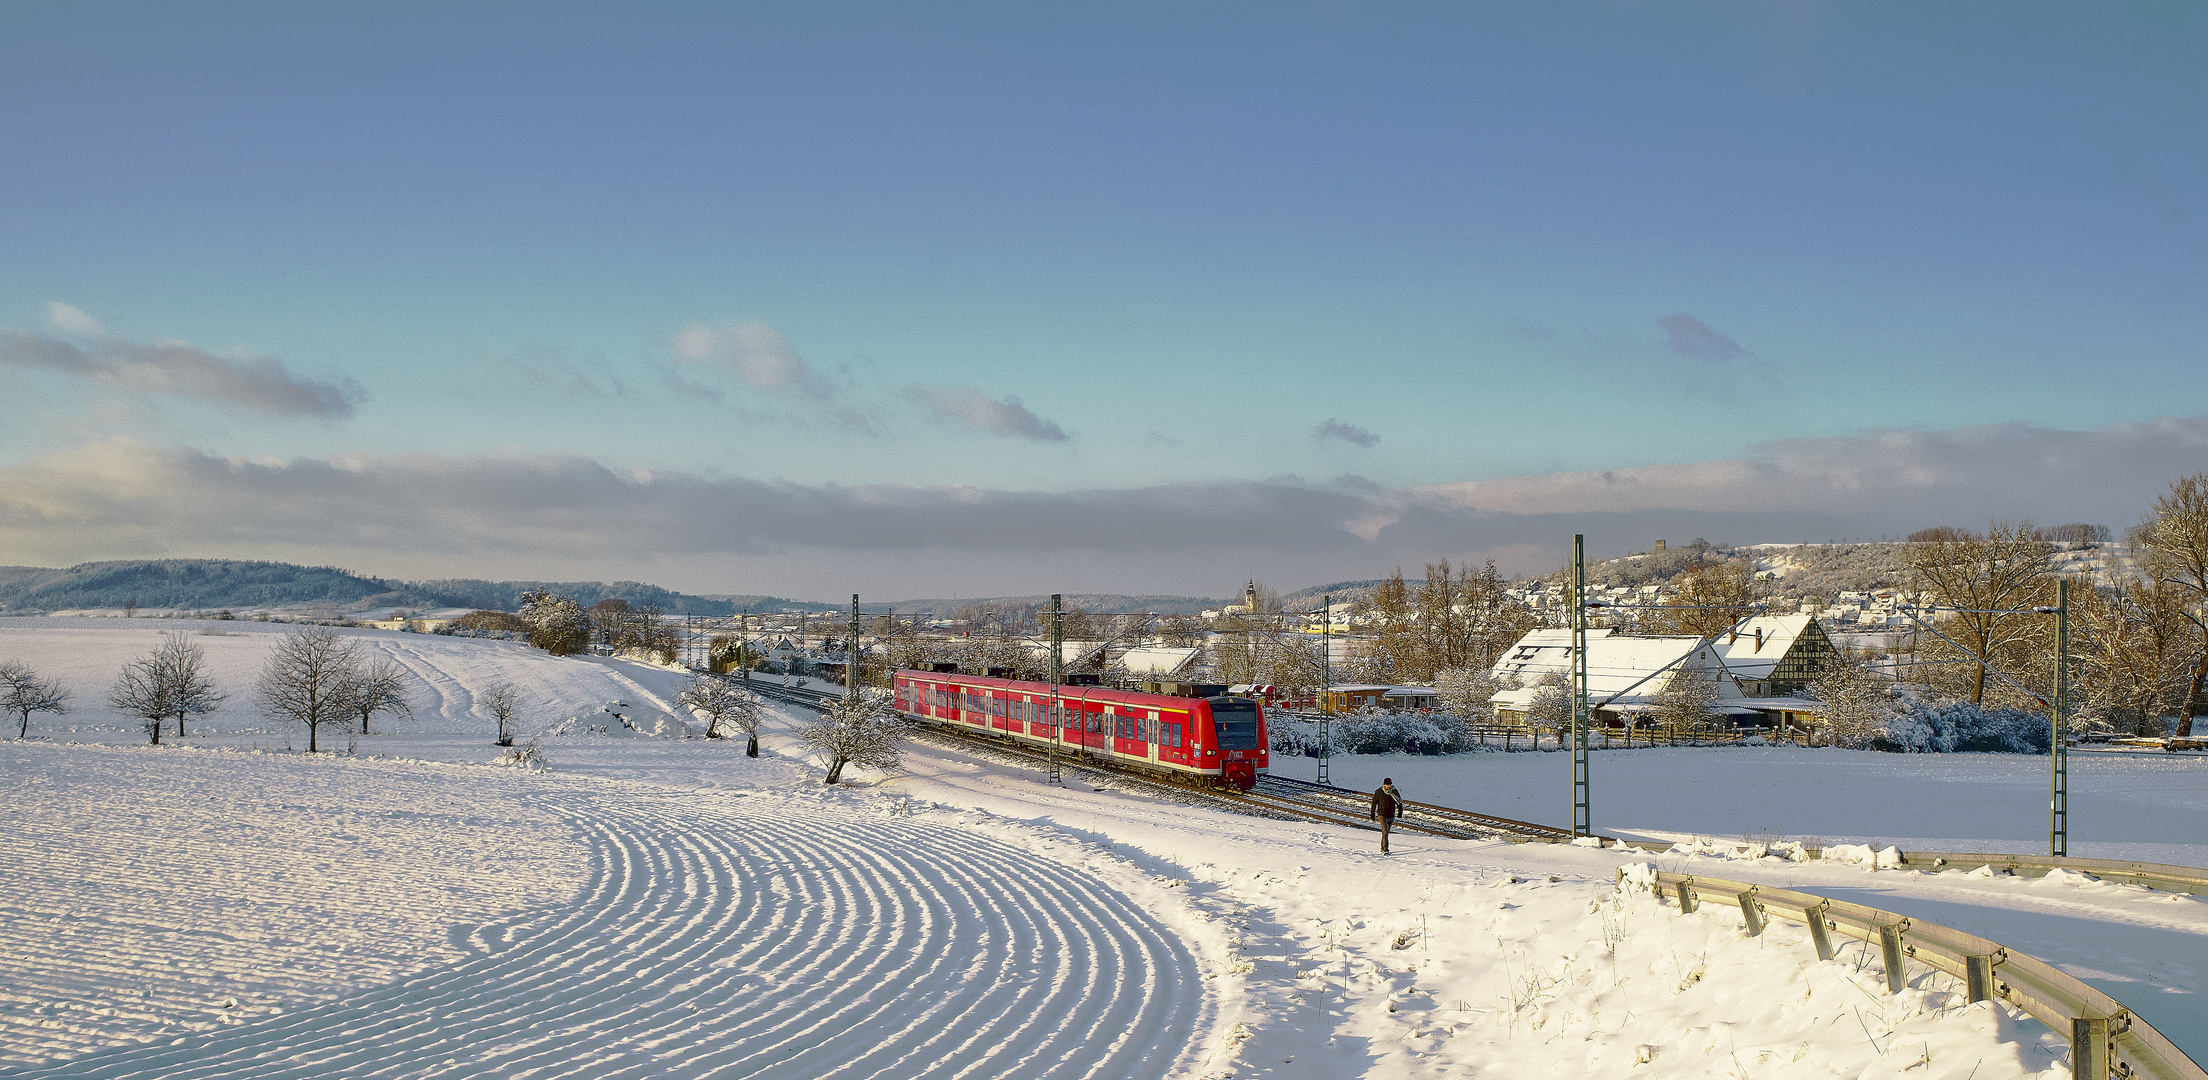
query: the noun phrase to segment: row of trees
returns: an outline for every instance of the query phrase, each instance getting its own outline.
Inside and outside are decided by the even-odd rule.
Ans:
[[[1348,680],[1432,684],[1442,672],[1491,669],[1501,653],[1541,622],[1534,612],[1508,595],[1506,583],[1491,560],[1478,568],[1445,560],[1426,565],[1424,580],[1414,589],[1398,569],[1371,595],[1368,614],[1376,625],[1374,636],[1353,655]]]
[[[262,712],[274,720],[303,723],[308,730],[310,752],[317,752],[320,730],[337,724],[367,734],[376,715],[412,716],[405,670],[387,657],[367,658],[353,641],[326,627],[308,627],[286,634],[271,651],[254,689]],[[107,693],[108,707],[141,721],[152,745],[159,745],[165,728],[182,738],[190,718],[214,712],[229,699],[208,674],[204,649],[183,632],[166,633],[152,651],[125,664]],[[26,737],[31,713],[67,711],[68,691],[19,662],[0,665],[0,704],[18,719],[18,737]]]
[[[2175,735],[2190,735],[2194,721],[2208,705],[2208,545],[2208,474],[2195,474],[2176,481],[2127,537],[2137,573],[2119,572],[2108,583],[2071,579],[2071,695],[2076,715],[2108,723],[2118,729],[2163,735],[2162,717],[2176,716]],[[2057,601],[2056,539],[2027,522],[1994,522],[1983,532],[1941,527],[1912,535],[1906,549],[1914,600],[1946,609],[1935,633],[1917,632],[1895,674],[1903,681],[1982,708],[2033,709],[2052,694],[2055,624],[2047,613]]]

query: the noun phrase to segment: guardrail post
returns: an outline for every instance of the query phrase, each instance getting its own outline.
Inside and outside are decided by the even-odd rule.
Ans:
[[[1903,927],[1899,924],[1884,924],[1878,927],[1881,950],[1886,970],[1886,981],[1890,992],[1898,992],[1906,986],[1905,956],[1902,946],[1901,934]]]
[[[1695,912],[1698,905],[1697,899],[1690,883],[1686,881],[1681,881],[1676,886],[1676,896],[1683,914]]]
[[[1740,895],[1739,906],[1746,925],[1748,936],[1759,936],[1764,932],[1765,924],[1760,905],[1751,891]]]
[[[2106,1018],[2077,1017],[2073,1019],[2071,1041],[2073,1062],[2072,1071],[2074,1080],[2110,1080],[2111,1060],[2109,1031],[2110,1021]]]
[[[1823,904],[1804,908],[1804,918],[1810,930],[1813,943],[1820,961],[1828,961],[1833,959],[1834,951],[1824,913]]]
[[[1968,1000],[1973,1003],[1988,1000],[1993,996],[1993,957],[1989,955],[1969,955],[1964,958],[1965,963]]]

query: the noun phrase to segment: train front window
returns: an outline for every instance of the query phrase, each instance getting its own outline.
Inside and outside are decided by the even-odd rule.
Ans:
[[[1258,708],[1254,701],[1243,699],[1214,698],[1209,700],[1215,730],[1218,750],[1248,750],[1258,748]]]

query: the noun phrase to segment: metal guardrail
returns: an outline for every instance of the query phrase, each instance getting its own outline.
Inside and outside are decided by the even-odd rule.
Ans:
[[[1880,949],[1888,990],[1896,993],[1907,986],[1907,964],[1911,959],[1963,981],[1970,1002],[1998,998],[2069,1038],[2075,1080],[2208,1080],[2208,1072],[2122,1003],[2034,957],[1960,931],[1873,908],[1799,892],[1734,881],[1655,871],[1649,885],[1659,899],[1669,896],[1688,914],[1706,900],[1738,907],[1751,936],[1760,935],[1772,915],[1807,924],[1820,961],[1833,958],[1832,934],[1840,933]],[[1631,870],[1618,870],[1619,886],[1626,887]]]
[[[2027,876],[2039,876],[2056,869],[2086,874],[2104,880],[2135,884],[2162,891],[2208,896],[2208,869],[2124,860],[1983,853],[1918,852],[1902,851],[1898,868],[1930,872],[1987,867]]]

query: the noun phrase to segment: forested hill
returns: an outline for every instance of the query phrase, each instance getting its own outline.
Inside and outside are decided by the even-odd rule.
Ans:
[[[492,581],[476,579],[443,579],[405,583],[399,586],[420,599],[408,602],[444,607],[465,607],[510,611],[518,609],[523,591],[547,591],[564,594],[587,608],[605,599],[621,599],[636,608],[651,604],[670,614],[729,615],[740,609],[727,600],[690,595],[635,581],[595,582]],[[777,611],[783,603],[810,609],[822,606],[762,597],[754,610]]]
[[[330,567],[307,567],[274,562],[184,559],[84,563],[65,569],[17,567],[0,568],[0,608],[10,612],[121,607],[131,601],[144,608],[244,608],[302,604],[350,605],[395,590],[393,584]]]
[[[308,567],[276,562],[203,559],[172,559],[84,563],[70,568],[0,567],[0,611],[11,613],[87,609],[119,609],[130,603],[146,609],[214,610],[326,605],[342,611],[376,607],[472,607],[511,611],[519,606],[521,592],[542,589],[563,593],[588,606],[613,597],[635,605],[656,604],[665,612],[681,614],[728,614],[738,609],[728,601],[692,596],[637,582],[496,582],[472,579],[402,582],[355,574],[335,567]],[[754,610],[778,610],[776,598],[756,598]]]

